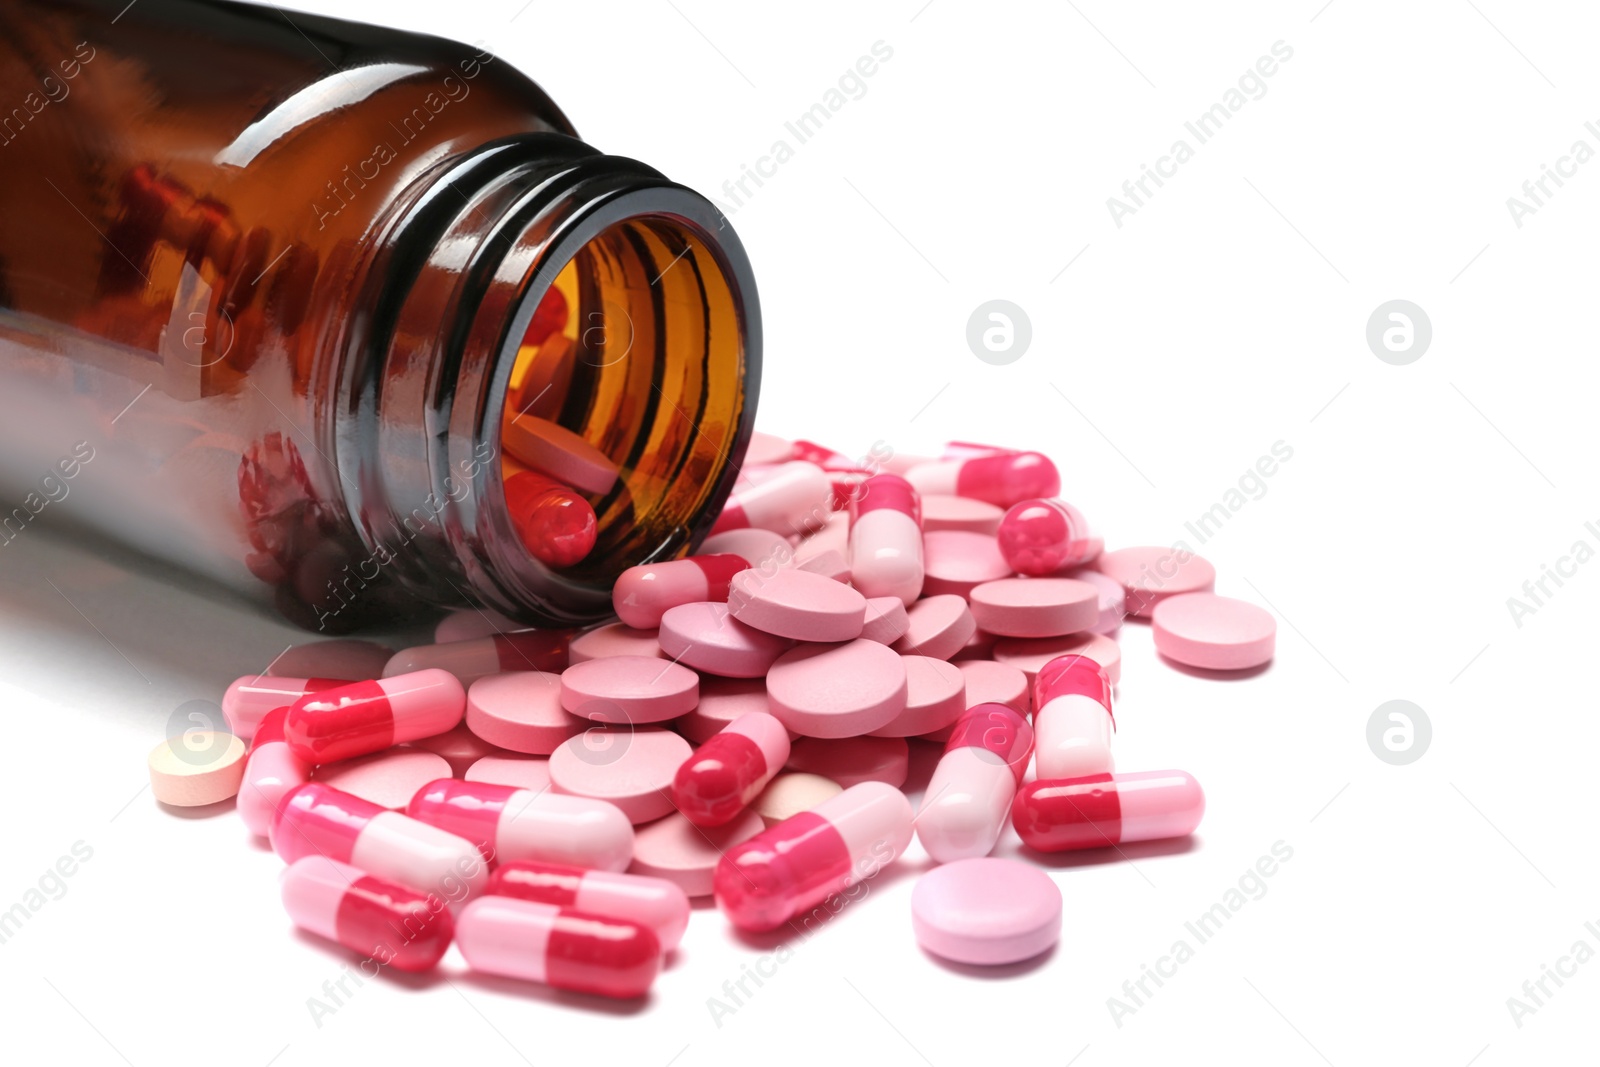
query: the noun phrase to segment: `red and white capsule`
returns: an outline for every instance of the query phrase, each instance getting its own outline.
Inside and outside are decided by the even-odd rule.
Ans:
[[[1078,655],[1068,655],[1055,658],[1040,668],[1034,682],[1035,771],[1039,779],[1075,778],[1109,773],[1115,768],[1110,743],[1115,726],[1112,701],[1112,686],[1107,672],[1094,660]]]
[[[1007,563],[1019,574],[1034,576],[1049,575],[1080,564],[1091,557],[1093,540],[1087,521],[1078,509],[1060,499],[1030,499],[1013,504],[1002,518],[997,531],[997,542]]]
[[[221,708],[231,732],[246,742],[252,739],[263,718],[276,709],[289,706],[305,695],[352,684],[350,679],[278,677],[252,675],[239,678],[230,684],[222,699]]]
[[[631,859],[634,841],[633,827],[627,816],[613,804],[592,798],[525,789],[486,782],[438,779],[420,788],[405,809],[412,818],[472,842],[489,862],[534,861],[565,864],[611,871],[624,871]]]
[[[416,646],[400,650],[386,664],[383,674],[386,678],[435,667],[450,672],[466,687],[483,676],[514,671],[542,671],[558,673],[567,666],[568,647],[575,631],[561,629],[526,629],[479,638],[442,644]]]
[[[423,972],[435,966],[451,943],[455,923],[446,902],[434,894],[417,892],[394,882],[378,878],[354,866],[319,855],[308,855],[293,862],[280,876],[283,903],[295,926],[330,940],[383,965],[410,972]]]
[[[290,864],[306,856],[323,855],[419,892],[437,894],[451,904],[480,891],[488,881],[488,869],[483,857],[472,841],[323,784],[312,781],[285,795],[270,831],[271,844],[279,856]]]
[[[456,918],[456,943],[469,966],[479,972],[549,985],[556,988],[622,999],[645,996],[660,969],[662,952],[657,936],[645,926],[627,920],[594,915],[507,896],[486,896],[467,905]]]
[[[757,528],[789,533],[805,532],[821,525],[830,513],[833,489],[828,475],[816,464],[803,461],[793,461],[779,465],[759,480],[736,488],[725,505],[712,530],[713,534],[744,528]]]
[[[916,820],[916,835],[929,855],[938,863],[989,855],[1004,826],[1033,748],[1034,734],[1026,719],[1004,703],[983,703],[968,709],[956,722],[926,791],[927,799]]]
[[[284,740],[283,725],[289,708],[281,706],[262,719],[252,739],[237,800],[237,808],[248,829],[258,836],[267,836],[283,797],[309,780],[312,765],[296,756]]]
[[[1204,814],[1205,798],[1197,780],[1183,771],[1167,770],[1090,776],[1071,779],[1039,779],[1021,788],[1012,809],[1013,825],[1025,844],[1036,850],[1048,852],[1094,848],[1134,842],[1189,836],[1198,826]]]
[[[678,946],[686,929],[691,907],[689,898],[682,888],[664,878],[581,868],[569,865],[520,861],[501,865],[491,876],[486,894],[513,897],[606,917],[624,919],[644,925],[656,934],[663,952],[669,952]]]
[[[447,670],[429,669],[371,681],[353,683],[301,697],[290,706],[283,725],[284,739],[295,756],[316,766],[382,751],[394,745],[447,732],[462,722],[467,698],[461,682]]]
[[[896,596],[907,606],[916,601],[922,590],[924,575],[922,524],[920,495],[906,479],[894,474],[880,474],[867,479],[851,501],[851,521],[849,535],[849,558],[852,583],[866,598]]]
[[[882,782],[868,781],[853,786],[809,810],[793,816],[726,852],[714,872],[714,892],[717,903],[737,928],[752,932],[769,931],[824,902],[827,898],[870,877],[903,853],[913,835],[913,811],[901,791]]]
[[[730,822],[754,800],[789,759],[791,744],[786,728],[773,715],[755,710],[738,717],[699,748],[677,770],[671,788],[673,802],[691,823],[703,827],[719,826]]]
[[[660,624],[662,615],[669,609],[689,603],[726,601],[732,576],[753,566],[755,562],[731,553],[692,556],[677,560],[630,567],[619,576],[613,588],[614,611],[623,623],[636,629],[656,629]]]
[[[1049,458],[1038,452],[1009,452],[936,462],[912,468],[905,476],[920,494],[952,495],[981,500],[1000,507],[1008,507],[1020,501],[1036,497],[1052,497],[1060,491],[1060,479],[1056,466]]]

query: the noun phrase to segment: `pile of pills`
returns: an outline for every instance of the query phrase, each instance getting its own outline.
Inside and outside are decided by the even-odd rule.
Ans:
[[[267,675],[235,681],[222,702],[233,737],[219,736],[208,761],[174,757],[172,740],[150,756],[156,797],[170,804],[209,804],[237,794],[241,818],[286,861],[282,898],[295,925],[404,971],[431,969],[453,943],[472,969],[615,998],[642,996],[687,928],[691,897],[708,897],[743,932],[796,929],[829,899],[897,861],[916,837],[934,864],[912,891],[913,933],[928,953],[974,966],[1021,962],[1050,948],[1060,935],[1062,902],[1053,878],[1023,861],[989,857],[1009,820],[1028,849],[1046,853],[1189,835],[1205,810],[1200,784],[1181,770],[1115,771],[1113,693],[1122,669],[1115,633],[1126,615],[1148,620],[1163,658],[1201,672],[1257,669],[1272,659],[1275,621],[1261,608],[1214,594],[1212,565],[1180,549],[1125,548],[1105,553],[1079,510],[1058,499],[1058,472],[1047,456],[955,442],[942,459],[857,463],[817,445],[756,434],[736,489],[698,556],[629,569],[614,586],[616,621],[580,632],[524,629],[480,611],[459,612],[439,623],[435,644],[389,653],[363,641],[335,641],[297,648]],[[911,743],[943,746],[918,811],[904,794]]]

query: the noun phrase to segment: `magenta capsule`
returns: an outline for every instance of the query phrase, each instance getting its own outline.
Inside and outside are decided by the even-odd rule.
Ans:
[[[786,534],[812,529],[822,524],[831,509],[832,486],[826,473],[817,464],[801,461],[792,461],[777,466],[761,478],[736,488],[729,498],[712,529],[713,534],[744,528],[760,528]]]
[[[758,563],[731,553],[690,556],[682,559],[630,567],[619,576],[613,588],[614,611],[623,623],[636,629],[654,629],[659,627],[662,615],[671,608],[690,603],[727,600],[732,576]]]
[[[1074,779],[1039,779],[1023,787],[1013,804],[1012,824],[1025,844],[1036,850],[1050,852],[1110,846],[1125,843],[1182,837],[1192,833],[1202,820],[1205,804],[1203,792],[1193,777],[1182,771],[1169,770],[1097,775]]]
[[[318,765],[378,752],[397,744],[429,737],[451,730],[462,721],[466,702],[465,690],[455,675],[441,669],[428,669],[372,681],[352,683],[301,697],[290,706],[284,722],[284,738],[296,757]]]
[[[309,780],[312,765],[296,756],[284,740],[283,724],[289,708],[283,707],[274,710],[262,719],[252,739],[237,800],[237,808],[248,829],[256,835],[267,837],[283,797]]]
[[[946,443],[942,456],[943,460],[957,460],[1004,454],[1014,454],[1017,450],[1004,447],[967,441],[953,440]]]
[[[827,471],[856,471],[862,469],[861,463],[853,458],[811,441],[800,439],[792,443],[791,459],[810,462]]]
[[[1003,829],[1032,750],[1034,734],[1025,717],[1003,703],[982,703],[967,710],[956,722],[927,788],[926,800],[916,819],[916,835],[929,855],[938,863],[989,855]]]
[[[434,967],[452,942],[454,923],[448,905],[436,895],[419,893],[393,882],[378,878],[352,865],[311,854],[295,861],[281,873],[281,892],[285,908],[295,925],[387,966],[410,972],[422,972]]]
[[[663,952],[669,952],[678,946],[688,923],[691,907],[689,898],[680,886],[663,878],[582,868],[577,866],[522,861],[504,864],[492,873],[486,894],[513,897],[605,917],[625,919],[647,927],[656,935]]]
[[[469,966],[479,972],[545,984],[561,989],[623,999],[644,996],[660,969],[662,950],[653,931],[632,921],[566,910],[552,905],[505,896],[486,896],[467,905],[456,919],[456,942]]]
[[[386,678],[431,668],[443,669],[456,676],[465,688],[483,676],[514,671],[536,671],[559,672],[567,667],[568,646],[575,631],[560,629],[527,629],[485,637],[442,644],[417,646],[400,650],[386,664],[382,675]]]
[[[1115,768],[1110,745],[1115,725],[1112,698],[1112,685],[1106,671],[1096,661],[1080,655],[1066,655],[1051,660],[1040,669],[1034,681],[1034,728],[1036,735],[1035,771],[1039,779],[1079,778],[1110,773]]]
[[[1034,576],[1048,575],[1079,564],[1089,557],[1091,536],[1086,519],[1075,507],[1058,499],[1030,499],[1013,504],[1002,518],[997,531],[998,545],[1007,563],[1019,574]]]
[[[736,926],[751,933],[772,930],[824,902],[827,898],[871,876],[898,857],[910,842],[913,831],[913,811],[901,791],[879,781],[859,783],[804,812],[793,816],[729,850],[718,863],[714,875],[715,900]]]
[[[753,801],[789,759],[791,745],[787,730],[777,718],[765,712],[753,711],[739,716],[699,748],[679,767],[671,787],[673,802],[690,822],[703,827],[719,826],[730,822]]]
[[[562,863],[611,871],[624,871],[631,859],[634,840],[633,825],[617,806],[598,799],[524,789],[485,782],[439,779],[420,788],[407,806],[406,813],[416,820],[472,842],[489,862],[531,861]]]
[[[1055,496],[1060,490],[1059,472],[1051,460],[1039,452],[1009,452],[949,460],[918,466],[907,472],[906,477],[921,495],[952,495],[981,500],[1000,507],[1007,507],[1030,498]]]
[[[487,864],[472,841],[313,780],[285,795],[270,831],[270,841],[277,854],[289,864],[309,855],[320,855],[353,865],[373,875],[454,902],[481,890],[488,880]]]
[[[349,685],[352,680],[319,678],[276,677],[252,675],[240,678],[230,684],[223,697],[221,707],[230,730],[242,740],[249,741],[266,715],[280,707],[286,707],[308,694]]]
[[[852,501],[850,509],[849,556],[852,585],[867,598],[895,596],[908,606],[916,601],[922,590],[924,575],[922,524],[920,496],[906,479],[894,474],[879,474],[865,480]]]

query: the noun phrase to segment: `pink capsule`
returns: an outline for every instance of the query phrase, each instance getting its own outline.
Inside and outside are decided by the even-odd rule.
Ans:
[[[312,765],[296,756],[284,740],[283,725],[289,708],[281,707],[265,715],[256,730],[249,749],[242,783],[237,798],[237,808],[248,829],[258,836],[267,836],[283,797],[309,780]]]
[[[942,456],[942,460],[959,460],[994,455],[1015,454],[1017,450],[1004,447],[967,441],[953,440],[946,443]]]
[[[434,893],[453,903],[481,890],[488,880],[488,869],[480,852],[469,840],[312,780],[284,796],[270,831],[270,841],[277,854],[289,864],[314,854],[353,865],[373,875],[424,893]]]
[[[814,463],[794,461],[779,465],[762,479],[738,488],[730,496],[712,530],[713,534],[744,528],[760,528],[784,533],[801,532],[818,527],[825,521],[831,509],[832,486],[826,473]]]
[[[791,459],[813,463],[826,471],[854,471],[863,469],[860,462],[848,456],[811,441],[801,439],[793,441]]]
[[[671,952],[680,942],[690,917],[690,899],[681,887],[663,878],[580,868],[576,866],[522,861],[504,864],[492,873],[486,894],[513,897],[606,917],[624,919],[644,925],[654,932],[664,952]]]
[[[511,671],[538,671],[559,672],[567,666],[567,650],[574,631],[561,629],[541,630],[527,629],[480,638],[443,644],[417,646],[400,650],[385,665],[383,677],[391,677],[429,668],[436,668],[451,672],[465,688],[481,677]]]
[[[1005,507],[1033,497],[1051,497],[1060,491],[1060,481],[1057,469],[1049,458],[1038,452],[1009,452],[942,461],[913,468],[905,476],[920,493],[962,496]]]
[[[638,923],[579,912],[507,896],[486,896],[467,905],[456,919],[456,943],[470,967],[483,973],[531,981],[573,991],[624,999],[645,996],[661,965],[661,945],[653,932]]]
[[[613,588],[613,606],[618,617],[626,625],[640,630],[656,629],[660,624],[662,615],[671,608],[690,603],[726,601],[732,576],[758,563],[730,553],[691,556],[683,559],[630,567],[619,576]]]
[[[1075,778],[1109,773],[1115,768],[1110,746],[1115,724],[1112,705],[1112,686],[1106,671],[1096,661],[1077,654],[1054,658],[1040,668],[1034,682],[1036,750],[1036,776],[1041,779]]]
[[[439,779],[419,789],[405,810],[413,819],[473,842],[489,862],[533,861],[568,864],[611,871],[623,871],[630,862],[634,840],[633,826],[625,814],[613,804],[592,798],[523,789],[486,782]]]
[[[789,759],[791,746],[787,730],[775,717],[765,712],[755,711],[740,716],[701,746],[676,772],[671,788],[673,802],[689,821],[698,826],[711,827],[729,823],[754,800]]]
[[[1080,564],[1091,556],[1091,536],[1087,520],[1075,507],[1058,499],[1030,499],[1013,504],[1003,517],[997,531],[997,539],[1002,554],[1013,570],[1022,575],[1043,576]]]
[[[246,741],[251,740],[265,715],[281,707],[287,707],[305,695],[351,684],[351,680],[319,678],[276,677],[252,675],[239,678],[228,687],[220,704],[231,733]]]
[[[829,897],[869,877],[899,856],[912,840],[913,811],[901,791],[881,782],[862,782],[806,811],[791,817],[726,852],[713,874],[716,901],[737,927],[750,932],[770,931],[824,902]]]
[[[1168,770],[1117,774],[1105,774],[1073,779],[1039,779],[1021,788],[1012,809],[1013,825],[1024,843],[1035,850],[1049,852],[1110,846],[1125,843],[1182,837],[1192,833],[1200,823],[1206,806],[1203,792],[1193,777],[1182,771]]]
[[[438,669],[428,669],[372,681],[353,683],[301,697],[290,706],[284,722],[284,738],[297,758],[318,765],[378,752],[392,746],[446,732],[462,722],[467,698],[461,682],[451,673]]]
[[[922,590],[924,573],[920,496],[906,479],[894,474],[879,474],[866,480],[851,504],[851,521],[849,535],[849,559],[852,585],[867,598],[896,596],[907,606],[916,601]]]
[[[280,880],[283,903],[296,926],[337,943],[380,964],[411,972],[428,971],[440,960],[451,942],[454,924],[448,904],[436,895],[419,893],[397,883],[378,878],[354,866],[319,855],[307,855],[285,869]]]
[[[1004,703],[983,703],[970,708],[956,722],[926,791],[927,799],[916,820],[916,835],[929,855],[938,863],[988,855],[993,849],[1004,826],[1032,750],[1034,734],[1026,719]]]

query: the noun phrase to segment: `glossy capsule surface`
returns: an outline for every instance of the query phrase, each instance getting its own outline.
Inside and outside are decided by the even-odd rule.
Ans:
[[[262,719],[251,742],[236,806],[248,829],[258,836],[267,837],[283,797],[309,780],[312,765],[295,755],[284,740],[283,724],[289,708],[283,707],[275,710]]]
[[[1125,843],[1187,836],[1198,827],[1205,809],[1204,793],[1196,780],[1184,771],[1165,770],[1097,775],[1077,779],[1036,780],[1021,788],[1012,809],[1013,826],[1026,845],[1039,851],[1051,852],[1103,847]]]
[[[1057,468],[1047,456],[1037,452],[1007,452],[944,461],[917,466],[907,472],[906,477],[919,493],[961,496],[1007,508],[1029,498],[1052,497],[1060,491],[1060,478]]]
[[[866,597],[897,597],[906,605],[914,603],[922,591],[924,576],[922,524],[920,495],[905,478],[892,474],[878,474],[866,479],[859,487],[850,501],[849,558],[851,584]]]
[[[1002,832],[1033,747],[1033,730],[1024,717],[1003,703],[983,703],[968,709],[955,723],[940,760],[927,786],[925,804],[916,819],[916,835],[931,858],[940,863],[989,855]]]
[[[284,720],[284,739],[297,758],[319,765],[382,751],[390,746],[445,733],[461,723],[467,699],[462,683],[451,673],[437,669],[427,669],[371,681],[353,683],[303,696],[290,705]]]
[[[575,489],[538,472],[522,471],[509,476],[503,484],[509,516],[519,539],[533,556],[551,567],[566,567],[583,560],[595,546],[598,530],[597,516],[591,503]]]
[[[831,507],[832,485],[826,473],[816,464],[803,461],[793,461],[779,465],[756,480],[735,488],[713,527],[713,534],[744,528],[769,529],[785,535],[812,529],[821,525]]]
[[[654,933],[643,925],[623,919],[594,915],[509,896],[485,896],[463,907],[456,921],[456,942],[469,966],[480,972],[546,984],[557,988],[617,998],[645,996],[660,969],[662,949]]]
[[[386,664],[383,673],[386,678],[434,667],[450,672],[465,686],[487,675],[515,671],[536,671],[559,672],[567,667],[569,646],[574,632],[566,629],[523,629],[484,637],[439,644],[415,646],[398,651]]]
[[[518,861],[503,864],[492,873],[486,894],[509,896],[601,916],[631,920],[652,929],[665,953],[679,945],[690,916],[690,899],[681,887],[664,878],[592,869],[563,864]]]
[[[699,748],[677,771],[671,787],[673,802],[689,821],[704,827],[719,826],[730,822],[753,801],[788,760],[791,746],[787,730],[773,715],[757,711],[740,716]]]
[[[1107,672],[1094,660],[1078,654],[1054,658],[1040,668],[1034,682],[1036,753],[1036,776],[1042,779],[1075,778],[1109,773],[1115,769],[1111,746],[1114,723],[1112,685]]]
[[[426,971],[435,966],[450,944],[455,924],[448,906],[439,896],[420,892],[369,874],[354,866],[317,854],[298,859],[283,871],[280,882],[283,904],[295,925],[382,964],[410,972]]]
[[[1087,521],[1077,508],[1059,499],[1028,499],[1010,506],[1001,520],[997,532],[997,540],[1002,554],[1007,562],[1018,574],[1037,576],[1052,574],[1083,562],[1091,553],[1091,536]]]
[[[281,677],[252,675],[239,678],[228,686],[220,705],[231,732],[243,740],[251,741],[264,716],[277,709],[288,706],[307,694],[350,685],[351,679]]]
[[[756,563],[731,553],[690,556],[677,560],[631,567],[619,576],[613,588],[613,604],[615,612],[623,623],[636,629],[655,629],[660,625],[662,615],[671,608],[695,602],[726,602],[732,577]]]
[[[530,860],[568,864],[614,871],[625,870],[631,858],[635,834],[629,818],[613,804],[592,798],[523,789],[486,782],[439,779],[420,788],[407,807],[408,816],[473,843],[491,863]]]

